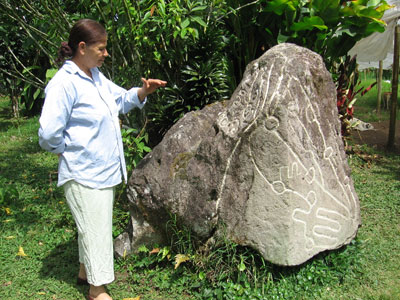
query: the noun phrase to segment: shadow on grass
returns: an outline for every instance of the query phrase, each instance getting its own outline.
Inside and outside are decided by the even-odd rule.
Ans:
[[[2,120],[0,120],[0,132],[7,132],[7,130],[10,129],[8,128],[12,126],[12,122],[7,120],[8,121]]]
[[[353,139],[349,139],[349,144],[352,149],[346,154],[360,158],[356,163],[360,168],[365,169],[363,168],[370,169],[372,174],[380,175],[379,178],[383,177],[388,180],[400,181],[400,149],[397,149],[397,152],[393,151],[390,151],[383,147],[378,148],[378,147],[366,144],[366,143],[354,141]],[[371,167],[375,166],[372,170]]]
[[[62,190],[56,187],[57,175],[57,163],[50,155],[45,153],[39,146],[36,137],[31,140],[23,138],[16,137],[17,140],[10,141],[10,145],[3,148],[0,154],[0,177],[8,185],[16,187],[19,193],[18,199],[10,200],[6,204],[11,206],[14,212],[19,214],[15,216],[18,223],[20,214],[22,222],[17,225],[23,228],[30,225],[26,223],[40,221],[44,216],[40,215],[43,211],[44,215],[48,214],[49,206],[59,201],[63,200]]]
[[[40,224],[47,224],[53,226],[57,223],[63,226],[71,222],[66,214],[68,208],[61,204],[64,199],[62,190],[56,187],[56,182],[51,182],[50,177],[54,170],[53,166],[47,166],[34,163],[27,157],[25,153],[18,157],[10,151],[0,155],[0,159],[5,159],[8,163],[10,167],[5,170],[1,170],[0,177],[8,184],[15,187],[18,191],[18,198],[10,199],[4,204],[12,210],[12,217],[14,220],[13,224],[19,228],[17,229],[25,234],[34,227]],[[21,149],[15,149],[15,151],[29,151],[31,147],[28,146]]]
[[[378,175],[383,176],[389,180],[392,180],[399,181],[397,185],[400,189],[400,155],[389,152],[384,152],[384,154],[385,158],[376,160],[375,163],[379,168],[378,170],[374,170],[373,173]]]
[[[87,295],[88,291],[88,286],[78,286],[76,282],[79,269],[79,259],[78,254],[77,239],[70,239],[69,241],[59,244],[51,250],[51,251],[47,256],[43,258],[42,263],[42,267],[39,272],[39,276],[44,280],[51,279],[65,283],[71,286],[75,286],[78,291],[83,295],[83,299]]]
[[[8,107],[6,108],[4,107],[0,109],[0,132],[7,132],[8,128],[13,125],[13,122],[11,121],[10,120],[12,113],[10,108]]]
[[[42,230],[41,235],[50,239],[46,242],[54,245],[42,260],[42,266],[38,275],[45,281],[49,279],[61,282],[76,289],[78,293],[83,295],[79,298],[84,299],[88,292],[88,287],[75,285],[79,267],[77,240],[73,238],[65,242],[60,242],[62,236],[54,236],[60,232],[55,229],[66,228],[75,228],[75,224],[66,204],[62,189],[56,187],[57,181],[57,160],[40,148],[36,137],[31,141],[17,141],[0,153],[1,165],[0,177],[4,179],[7,184],[15,185],[19,193],[19,197],[6,203],[11,209],[13,213],[10,217],[4,216],[4,218],[13,218],[12,225],[26,237],[31,230]]]

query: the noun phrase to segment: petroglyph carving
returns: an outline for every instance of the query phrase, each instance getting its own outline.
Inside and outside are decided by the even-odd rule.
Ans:
[[[224,118],[217,121],[220,129],[232,138],[236,139],[236,144],[225,169],[224,179],[231,168],[232,158],[237,156],[234,151],[246,151],[256,173],[261,179],[262,190],[271,190],[262,197],[258,196],[254,198],[256,209],[264,202],[268,202],[276,195],[275,201],[281,202],[279,209],[267,210],[263,216],[257,213],[258,223],[264,223],[263,219],[270,220],[277,211],[285,213],[289,218],[285,221],[297,227],[296,245],[287,246],[295,251],[304,251],[309,253],[317,252],[321,249],[338,247],[342,242],[343,231],[356,229],[359,211],[358,200],[354,192],[349,187],[349,176],[343,173],[339,174],[337,169],[346,164],[345,157],[334,154],[339,148],[326,139],[335,135],[337,122],[326,123],[323,110],[327,107],[316,104],[320,97],[313,81],[310,68],[316,67],[309,64],[292,72],[294,62],[291,56],[277,55],[271,63],[262,64],[256,63],[248,69],[251,76],[245,76],[236,97],[231,100],[236,102],[228,108]],[[275,241],[280,240],[279,224],[269,223],[268,229],[264,229],[264,233]],[[223,179],[217,204],[223,206],[225,189],[229,189],[231,183]],[[276,243],[270,247],[266,246],[265,252],[273,252],[271,248],[276,247]],[[234,133],[231,129],[233,123],[237,129]],[[252,208],[253,204],[246,203],[247,208]],[[243,133],[248,133],[246,140],[243,139]],[[247,202],[252,202],[251,194]],[[241,147],[242,142],[247,147]],[[264,125],[261,130],[260,124]]]
[[[268,260],[276,264],[287,265],[300,264],[321,251],[337,248],[348,243],[356,234],[360,221],[358,199],[351,180],[340,134],[340,127],[335,104],[335,88],[330,75],[319,56],[308,50],[294,45],[282,44],[271,49],[256,61],[248,66],[241,82],[229,102],[210,105],[198,112],[185,115],[165,136],[163,141],[143,160],[133,173],[129,185],[128,194],[134,211],[141,211],[147,222],[157,228],[164,228],[172,213],[178,215],[180,220],[192,229],[196,235],[205,240],[219,230],[219,224],[224,224],[223,228],[233,241],[255,248]]]

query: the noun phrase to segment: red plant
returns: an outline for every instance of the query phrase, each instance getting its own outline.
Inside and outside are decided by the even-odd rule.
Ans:
[[[336,81],[337,99],[337,105],[339,116],[341,121],[341,125],[342,136],[347,136],[350,134],[351,126],[350,120],[353,118],[354,110],[354,104],[358,98],[354,97],[359,94],[362,96],[370,90],[377,82],[375,82],[366,88],[359,86],[361,82],[359,79],[359,74],[357,69],[356,58],[355,56],[351,58],[347,56],[344,61],[341,62],[338,68],[338,77]]]

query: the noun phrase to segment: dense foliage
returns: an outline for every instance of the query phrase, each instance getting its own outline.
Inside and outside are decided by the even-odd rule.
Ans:
[[[241,0],[227,0],[231,12],[226,20],[227,28],[234,38],[230,38],[230,49],[229,53],[235,66],[235,78],[239,81],[247,63],[259,56],[266,50],[279,43],[290,42],[310,49],[320,54],[323,58],[327,66],[331,70],[336,62],[350,50],[358,40],[376,31],[380,32],[384,31],[384,22],[380,20],[384,13],[389,7],[385,1],[358,0],[354,1],[338,0],[265,0],[250,2]],[[243,8],[238,10],[238,6]]]
[[[199,109],[208,104],[228,98],[239,83],[245,67],[251,61],[276,44],[284,42],[291,42],[311,49],[322,55],[329,70],[334,69],[335,64],[359,39],[377,31],[384,31],[384,24],[380,19],[388,6],[384,0],[359,0],[355,1],[333,0],[256,0],[251,2],[242,0],[142,0],[138,1],[116,0],[78,1],[74,0],[60,1],[40,0],[32,3],[26,0],[0,0],[1,35],[0,73],[6,83],[2,87],[3,93],[10,95],[28,112],[37,113],[43,100],[43,88],[58,66],[55,60],[59,43],[67,38],[70,27],[77,20],[84,17],[95,19],[104,24],[109,34],[108,47],[111,57],[102,68],[106,75],[117,83],[127,88],[140,84],[140,76],[160,78],[168,81],[168,87],[152,97],[144,112],[133,111],[123,122],[131,129],[124,137],[132,145],[147,132],[150,147],[157,144],[168,129],[186,112]]]

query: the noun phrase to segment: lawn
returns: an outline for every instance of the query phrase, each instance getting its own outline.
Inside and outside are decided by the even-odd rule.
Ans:
[[[354,105],[354,116],[359,119],[365,122],[375,122],[389,120],[390,118],[390,109],[385,108],[381,106],[381,110],[379,115],[376,114],[378,93],[378,86],[374,85],[368,92],[361,96],[361,93],[357,94],[356,97],[357,99]],[[376,75],[371,71],[367,74],[361,72],[360,78],[361,82],[358,86],[358,88],[367,88],[372,84],[376,82]],[[391,84],[389,79],[387,79],[391,76],[387,73],[386,78],[383,78],[382,85],[382,94],[386,92],[392,92]],[[396,120],[400,120],[400,101],[398,101],[397,108],[398,108]],[[383,96],[382,96],[381,103],[383,102]],[[398,93],[400,97],[400,90]]]
[[[107,288],[115,300],[138,297],[142,300],[159,299],[288,299],[384,299],[391,300],[400,299],[400,156],[379,152],[365,146],[353,145],[353,151],[348,155],[356,190],[360,199],[362,222],[357,237],[350,245],[339,250],[323,253],[301,266],[293,268],[284,268],[273,266],[259,258],[254,252],[226,243],[207,256],[191,253],[191,259],[174,270],[174,256],[173,249],[151,254],[145,249],[139,254],[116,261],[116,281]],[[0,104],[0,259],[0,296],[1,300],[48,299],[84,299],[87,293],[87,287],[76,286],[75,282],[78,269],[78,258],[75,226],[64,199],[62,189],[56,187],[57,173],[57,157],[40,149],[37,136],[38,118],[12,119],[10,115],[8,99],[2,98]],[[127,219],[123,196],[116,202],[114,231],[115,235],[122,231]]]

